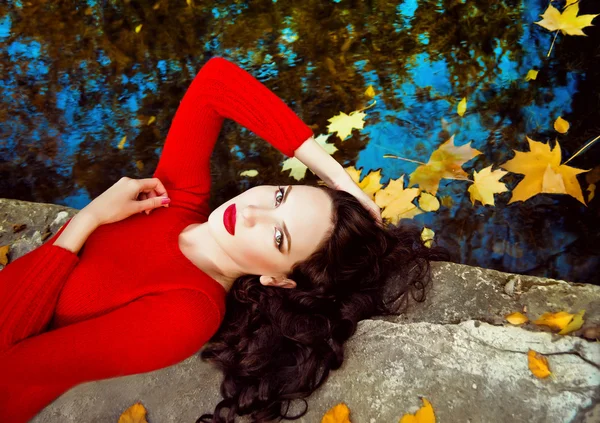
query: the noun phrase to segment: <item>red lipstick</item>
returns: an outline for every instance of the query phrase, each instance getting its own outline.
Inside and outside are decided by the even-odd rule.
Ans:
[[[230,204],[232,205],[228,206],[224,212],[223,219],[224,225],[226,229],[231,235],[235,235],[236,212],[236,208],[235,204]]]

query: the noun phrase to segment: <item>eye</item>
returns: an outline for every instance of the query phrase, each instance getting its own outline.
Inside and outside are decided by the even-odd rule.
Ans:
[[[278,190],[276,191],[275,200],[275,207],[276,207],[281,204],[285,191],[285,189],[280,186],[278,186]]]
[[[280,230],[276,227],[275,228],[275,244],[279,251],[281,251],[283,242],[283,235]],[[281,203],[283,199],[285,191],[285,189],[280,186],[278,186],[275,197],[275,207],[278,207]]]
[[[280,230],[276,228],[275,229],[275,244],[279,251],[281,251],[281,249],[283,242],[283,236]]]

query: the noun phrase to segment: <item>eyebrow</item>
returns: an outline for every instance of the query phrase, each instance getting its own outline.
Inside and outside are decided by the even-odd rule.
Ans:
[[[291,247],[290,245],[291,241],[291,238],[289,232],[285,223],[285,221],[284,220],[282,225],[284,232],[286,236],[287,244],[287,252],[289,255]],[[292,185],[288,185],[288,187],[285,192],[284,195],[282,202],[285,202],[292,188]]]

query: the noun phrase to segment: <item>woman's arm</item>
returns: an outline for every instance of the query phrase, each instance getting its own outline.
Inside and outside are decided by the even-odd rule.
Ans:
[[[71,388],[84,382],[151,371],[178,363],[197,352],[217,330],[221,320],[219,309],[205,293],[187,289],[179,289],[142,297],[118,309],[104,315],[40,334],[24,340],[0,354],[0,421],[7,423],[25,423],[59,396]]]
[[[78,254],[80,250],[88,238],[99,225],[95,218],[89,215],[84,209],[74,216],[67,227],[53,243],[53,245],[61,247],[74,253],[74,254]]]

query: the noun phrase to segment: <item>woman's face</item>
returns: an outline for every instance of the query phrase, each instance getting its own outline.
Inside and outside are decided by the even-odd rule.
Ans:
[[[262,185],[251,188],[221,205],[210,213],[208,221],[209,230],[221,248],[242,270],[245,274],[262,275],[277,277],[287,275],[295,263],[302,261],[310,256],[332,228],[332,202],[328,194],[319,188],[303,185],[287,185],[280,186]],[[236,209],[230,208],[228,215],[235,216],[234,235],[227,230],[224,220],[225,211],[234,204]]]

